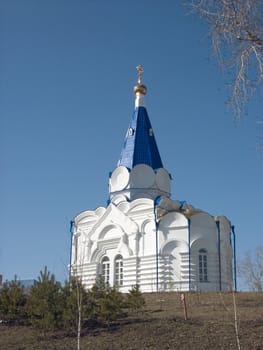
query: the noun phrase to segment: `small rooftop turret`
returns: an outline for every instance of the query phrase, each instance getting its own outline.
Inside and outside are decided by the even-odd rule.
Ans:
[[[110,196],[111,200],[117,194],[124,194],[127,198],[132,199],[140,197],[146,197],[154,199],[158,196],[170,196],[170,174],[164,169],[148,114],[145,106],[144,97],[147,91],[146,87],[142,82],[142,75],[144,71],[141,65],[136,66],[138,73],[138,83],[134,87],[134,92],[136,97],[135,102],[135,109],[128,128],[117,167],[113,172],[110,179]]]

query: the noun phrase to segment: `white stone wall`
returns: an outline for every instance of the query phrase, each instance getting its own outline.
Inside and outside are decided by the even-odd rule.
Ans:
[[[87,211],[80,214],[75,218],[75,228],[72,241],[71,271],[80,276],[87,287],[91,287],[101,272],[101,262],[104,256],[109,257],[110,269],[110,276],[109,281],[112,286],[115,282],[115,257],[120,254],[123,258],[123,285],[119,287],[121,291],[126,292],[135,284],[139,284],[142,291],[147,292],[157,291],[156,237],[156,231],[158,238],[158,288],[165,291],[176,290],[228,290],[232,289],[232,248],[230,244],[230,222],[224,217],[215,218],[207,213],[191,208],[191,215],[186,216],[182,209],[167,211],[167,207],[174,208],[177,204],[169,199],[170,203],[165,209],[156,206],[153,200],[148,198],[139,198],[130,202],[123,196],[117,195],[107,208],[99,208],[94,211]],[[207,253],[207,281],[200,281],[199,250],[204,249]],[[157,212],[163,214],[158,217]]]

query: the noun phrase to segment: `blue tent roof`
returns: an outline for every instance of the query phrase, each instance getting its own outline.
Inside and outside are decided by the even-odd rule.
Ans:
[[[130,169],[139,164],[146,164],[150,166],[154,169],[162,168],[163,167],[161,159],[155,139],[150,121],[148,115],[146,108],[142,106],[138,106],[140,107],[136,107],[129,126],[124,142],[120,158],[118,162],[118,166],[124,166]]]

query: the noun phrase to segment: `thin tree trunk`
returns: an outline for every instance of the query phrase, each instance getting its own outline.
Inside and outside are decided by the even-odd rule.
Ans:
[[[77,335],[77,350],[80,350],[80,344],[81,328],[81,320],[82,314],[81,309],[81,305],[79,305],[78,310],[78,320]]]
[[[234,319],[235,331],[236,336],[237,348],[239,350],[241,350],[240,343],[238,328],[237,310],[236,303],[235,292],[233,289],[232,293],[233,297],[234,315]]]

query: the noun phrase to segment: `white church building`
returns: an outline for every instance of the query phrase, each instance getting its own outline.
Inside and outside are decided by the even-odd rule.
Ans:
[[[99,207],[95,210],[86,210],[77,215],[72,222],[72,240],[70,270],[71,275],[79,276],[86,287],[90,288],[100,275],[110,286],[118,286],[120,291],[126,292],[138,283],[142,292],[167,291],[228,291],[236,288],[235,267],[235,237],[234,228],[225,216],[214,216],[200,209],[196,209],[191,204],[171,199],[171,176],[163,165],[156,142],[155,137],[145,105],[146,86],[142,84],[142,67],[138,66],[138,84],[134,87],[135,99],[135,109],[128,128],[117,166],[109,176],[109,202],[107,207]]]

